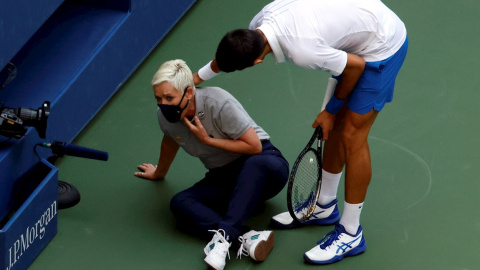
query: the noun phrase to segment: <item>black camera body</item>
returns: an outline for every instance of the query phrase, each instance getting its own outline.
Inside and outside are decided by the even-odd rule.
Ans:
[[[41,138],[45,138],[46,134],[47,122],[48,117],[50,113],[50,102],[46,101],[36,110],[22,107],[20,108],[10,108],[6,107],[1,104],[0,109],[0,135],[11,138],[21,138],[27,132],[26,126],[31,126],[35,127],[40,137]]]
[[[41,139],[46,137],[47,120],[50,113],[50,102],[46,101],[36,110],[22,107],[18,108],[9,108],[0,103],[0,135],[10,138],[20,138],[24,136],[27,131],[26,125],[35,127]],[[2,89],[16,77],[17,73],[17,68],[13,63],[9,62],[0,72],[0,90]]]

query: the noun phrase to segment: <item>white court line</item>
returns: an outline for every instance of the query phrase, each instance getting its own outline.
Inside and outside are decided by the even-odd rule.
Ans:
[[[427,173],[428,177],[428,187],[426,193],[418,200],[406,208],[406,210],[407,210],[418,204],[420,202],[427,197],[431,190],[432,182],[432,176],[431,171],[428,165],[419,155],[404,147],[387,140],[378,138],[373,136],[369,136],[369,138],[380,141],[384,143],[389,144],[400,149],[401,150],[411,155],[412,156],[420,163]]]

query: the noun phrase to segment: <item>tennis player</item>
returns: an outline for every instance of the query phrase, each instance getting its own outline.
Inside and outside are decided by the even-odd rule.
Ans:
[[[208,170],[203,179],[191,187],[175,195],[171,201],[171,209],[177,220],[179,226],[201,236],[205,236],[212,239],[204,249],[206,255],[205,262],[214,269],[223,269],[226,263],[226,258],[233,240],[240,239],[240,246],[237,256],[248,255],[256,261],[264,261],[274,245],[274,235],[272,231],[260,231],[248,230],[245,223],[258,203],[271,198],[282,190],[288,178],[289,165],[281,153],[270,141],[270,136],[259,126],[252,119],[237,100],[225,90],[215,87],[195,88],[191,71],[183,60],[172,60],[164,63],[155,74],[152,81],[155,96],[158,106],[158,121],[164,134],[158,164],[143,164],[138,167],[142,172],[135,172],[136,176],[151,180],[164,179],[180,147],[191,155],[199,158]]]
[[[320,125],[323,129],[323,137],[325,141],[322,186],[315,213],[305,224],[336,224],[335,229],[324,237],[320,243],[304,254],[304,258],[307,262],[315,264],[324,264],[336,262],[346,257],[362,253],[366,248],[360,217],[372,173],[369,147],[367,139],[370,130],[377,116],[387,102],[392,102],[395,80],[406,56],[408,45],[407,32],[404,24],[397,15],[379,0],[277,0],[267,5],[253,18],[248,29],[237,29],[226,34],[219,44],[214,59],[194,74],[195,84],[209,79],[221,72],[230,72],[250,67],[263,62],[266,55],[272,54],[277,63],[291,62],[303,68],[324,70],[332,74],[338,81],[334,94],[328,103],[325,110],[319,113],[312,125],[314,128]],[[273,222],[282,227],[290,228],[299,226],[286,211],[272,218]],[[345,200],[341,218],[337,205],[337,190],[345,166]]]

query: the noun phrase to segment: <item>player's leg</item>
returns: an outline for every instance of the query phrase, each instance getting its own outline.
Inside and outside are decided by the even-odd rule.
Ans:
[[[295,228],[307,225],[330,225],[336,223],[340,219],[340,215],[337,204],[337,191],[341,177],[344,163],[344,151],[340,136],[343,124],[343,120],[346,110],[346,105],[338,113],[333,127],[329,134],[329,139],[324,143],[323,154],[322,182],[319,196],[315,210],[307,220],[301,223],[293,219],[288,211],[276,215],[272,217],[272,225],[278,228],[287,229]]]
[[[372,176],[371,167],[370,151],[368,143],[368,135],[373,124],[379,112],[372,109],[369,112],[361,114],[348,109],[343,117],[340,134],[334,137],[340,138],[339,148],[341,146],[344,152],[345,172],[345,199],[344,208],[341,219],[333,231],[326,235],[320,242],[321,243],[304,254],[304,257],[307,262],[318,264],[332,263],[340,260],[347,256],[353,256],[364,252],[366,248],[366,244],[363,235],[363,229],[360,225],[360,215],[363,208],[363,202]],[[340,247],[335,249],[330,246]]]
[[[304,254],[305,260],[310,263],[321,264],[333,263],[342,259],[346,256],[353,256],[362,253],[366,248],[366,244],[363,235],[363,230],[359,223],[360,219],[360,215],[368,186],[371,178],[371,172],[370,153],[367,139],[369,131],[375,120],[378,112],[373,110],[370,112],[362,115],[348,110],[345,115],[342,131],[340,137],[345,153],[345,178],[346,200],[341,218],[334,230],[321,239],[320,244],[316,246]],[[334,246],[336,248],[328,248]]]
[[[348,103],[348,108],[345,117],[341,136],[345,151],[345,158],[346,168],[345,177],[346,181],[345,186],[345,202],[344,209],[340,223],[345,226],[346,231],[353,234],[357,232],[360,222],[360,215],[372,175],[371,166],[370,151],[368,141],[368,136],[371,128],[378,114],[383,108],[386,103],[393,100],[394,87],[396,78],[404,61],[408,47],[408,38],[399,51],[392,56],[384,60],[376,62],[368,62],[362,75],[350,97]]]
[[[329,134],[329,139],[324,142],[323,159],[323,165],[321,189],[319,194],[318,203],[321,205],[327,205],[337,199],[337,192],[342,173],[345,163],[345,151],[341,136],[344,124],[344,120],[347,110],[346,103],[341,110],[337,113],[333,127]]]
[[[370,152],[368,141],[368,134],[379,112],[374,110],[362,115],[349,110],[346,115],[344,127],[341,136],[345,151],[346,170],[345,181],[345,197],[346,201],[352,204],[356,203],[360,203],[364,201],[369,183],[372,175]]]
[[[340,138],[345,151],[344,159],[346,168],[345,177],[345,204],[340,222],[336,225],[335,230],[326,235],[317,246],[305,253],[304,257],[307,262],[318,264],[324,264],[338,261],[347,256],[352,256],[362,253],[366,248],[362,226],[360,226],[360,215],[363,208],[363,204],[372,175],[370,153],[368,142],[368,134],[378,114],[386,103],[392,101],[395,80],[405,58],[408,46],[408,38],[401,49],[391,57],[382,61],[367,63],[365,70],[349,98],[348,105],[348,110],[345,115]]]
[[[340,222],[347,232],[353,235],[357,234],[360,223],[360,215],[363,208],[363,204],[372,175],[370,151],[368,141],[368,134],[379,112],[374,110],[362,115],[349,110],[346,114],[344,128],[342,134],[342,141],[345,147],[346,166],[345,181],[345,201],[344,208]]]

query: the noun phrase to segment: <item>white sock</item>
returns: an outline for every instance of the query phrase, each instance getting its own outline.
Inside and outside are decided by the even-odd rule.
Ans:
[[[354,236],[357,232],[358,228],[360,224],[360,218],[361,212],[363,208],[363,202],[358,204],[350,204],[346,202],[345,201],[343,212],[339,223],[344,226],[346,231]]]
[[[335,174],[329,173],[322,169],[322,179],[321,188],[318,200],[317,200],[320,205],[327,205],[337,198],[337,192],[339,184],[342,174],[342,172]]]

